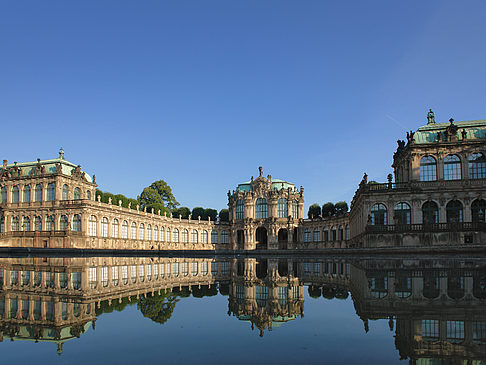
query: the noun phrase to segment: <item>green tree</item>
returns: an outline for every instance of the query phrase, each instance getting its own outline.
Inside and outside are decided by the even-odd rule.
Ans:
[[[95,200],[98,200],[98,197],[99,195],[101,200],[103,197],[103,192],[101,190],[97,189],[96,188],[95,195]]]
[[[149,187],[145,187],[147,188],[144,188],[140,196],[138,196],[138,201],[141,207],[141,209],[146,208],[147,208],[156,204],[164,206],[164,202],[158,191],[156,189]]]
[[[347,211],[348,213],[348,204],[344,201],[339,201],[341,202],[337,202],[335,205],[336,214],[345,214]]]
[[[140,204],[139,203],[137,199],[128,198],[128,203],[131,203],[131,209],[136,209],[136,206]]]
[[[219,217],[220,221],[225,222],[229,222],[229,210],[227,209],[221,209],[219,213]]]
[[[200,207],[196,207],[192,209],[191,219],[196,220],[199,218],[197,217],[201,217],[202,221],[204,218],[204,208]]]
[[[211,220],[212,221],[216,221],[218,212],[214,209],[208,208],[204,210],[204,214],[205,220],[208,220],[208,216]]]
[[[165,207],[169,208],[171,210],[176,209],[179,204],[172,193],[171,187],[163,180],[159,180],[154,182],[149,186],[149,188],[154,189],[158,193],[162,200]]]
[[[121,194],[116,194],[118,195],[114,195],[115,203],[113,204],[117,205],[120,200],[122,201],[122,207],[128,208],[128,198]]]
[[[315,203],[310,206],[308,210],[308,218],[318,218],[321,214],[321,208],[319,204]]]
[[[178,218],[179,216],[183,219],[188,219],[188,218],[191,213],[190,209],[187,207],[181,207],[172,211],[173,216]]]
[[[322,207],[322,217],[326,217],[331,216],[335,214],[335,205],[331,202],[326,202]]]
[[[167,320],[171,318],[173,312],[176,304],[179,300],[175,294],[168,292],[160,295],[146,296],[141,296],[137,305],[138,309],[140,310],[144,317],[150,318],[153,321],[160,324],[164,324]]]
[[[319,298],[321,295],[321,289],[320,287],[310,286],[308,288],[308,293],[310,297],[315,298]]]

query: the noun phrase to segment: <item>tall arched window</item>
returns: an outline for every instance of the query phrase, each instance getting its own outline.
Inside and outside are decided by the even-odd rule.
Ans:
[[[74,190],[73,196],[74,200],[78,200],[81,199],[81,192],[80,188],[76,187]]]
[[[218,232],[216,230],[212,230],[211,235],[211,243],[213,244],[217,244],[218,242]]]
[[[444,158],[444,180],[460,180],[461,178],[461,162],[460,158],[456,155],[449,155]]]
[[[73,216],[73,231],[80,232],[81,232],[81,216],[77,214]]]
[[[43,199],[43,188],[41,184],[37,184],[35,188],[35,201],[37,202],[41,202]]]
[[[68,185],[66,184],[64,184],[62,190],[62,200],[68,200]]]
[[[379,203],[374,205],[373,205],[371,209],[371,225],[386,225],[387,223],[387,209],[385,205],[383,204]]]
[[[31,200],[31,190],[30,185],[25,185],[23,191],[23,202],[30,202]]]
[[[136,233],[137,229],[137,226],[135,222],[132,222],[131,227],[130,238],[132,239],[136,239],[137,237]]]
[[[112,237],[114,238],[118,238],[119,234],[119,223],[118,219],[114,219],[112,223]]]
[[[167,242],[171,242],[171,232],[170,228],[167,228],[166,237]]]
[[[198,243],[198,231],[196,230],[192,230],[191,233],[191,243]]]
[[[178,229],[174,229],[173,232],[173,242],[174,242],[178,243],[179,241],[179,231]]]
[[[295,200],[294,199],[292,206],[292,218],[294,219],[298,219],[299,217],[299,211],[298,202]]]
[[[105,238],[108,237],[108,219],[107,217],[103,217],[101,223],[101,236]]]
[[[449,223],[453,223],[462,222],[463,220],[463,207],[461,202],[457,200],[452,200],[447,204],[446,208],[447,222]]]
[[[68,227],[68,219],[66,215],[61,215],[60,220],[60,230],[62,231],[66,231]]]
[[[420,164],[420,181],[433,181],[437,180],[437,164],[435,159],[431,156],[426,156],[421,159]]]
[[[237,220],[241,220],[244,219],[244,204],[242,200],[238,200],[236,204],[236,218]]]
[[[411,224],[411,209],[408,203],[403,202],[397,203],[394,208],[394,221],[396,225],[407,225]]]
[[[31,229],[31,224],[30,217],[23,217],[23,227],[24,231],[30,231]]]
[[[187,229],[183,229],[181,232],[182,243],[188,243],[189,240],[188,235],[188,231]]]
[[[342,226],[339,226],[338,231],[338,236],[340,241],[342,241],[344,238],[344,230]]]
[[[485,156],[481,153],[473,153],[468,157],[469,167],[469,178],[472,179],[482,179],[486,178],[486,161]]]
[[[348,240],[350,239],[350,230],[349,225],[346,225],[345,230],[345,239]]]
[[[54,201],[55,199],[55,184],[53,183],[49,183],[47,187],[47,201]]]
[[[154,226],[154,241],[159,241],[159,233],[158,226]]]
[[[201,243],[206,244],[208,243],[208,231],[204,230],[203,229],[201,236]]]
[[[125,219],[122,223],[122,227],[121,238],[123,239],[127,239],[128,237],[128,223]]]
[[[4,187],[3,186],[0,190],[0,203],[7,203],[7,189]]]
[[[42,231],[42,220],[40,216],[35,216],[34,221],[35,232],[36,231]]]
[[[55,219],[53,215],[49,216],[48,216],[46,220],[46,231],[50,231],[55,230]]]
[[[485,219],[486,213],[486,201],[483,199],[477,199],[471,204],[472,216],[472,222],[482,222],[482,223],[486,222],[486,217]]]
[[[309,229],[305,229],[304,232],[304,242],[306,242],[306,243],[311,241],[311,234]]]
[[[258,198],[256,202],[256,219],[263,219],[267,218],[267,202],[265,198]]]
[[[12,221],[11,230],[14,231],[19,231],[19,218],[17,217],[12,217]]]
[[[92,215],[91,215],[88,222],[88,235],[91,236],[96,236],[97,234],[97,220],[96,216]]]
[[[164,227],[160,227],[160,241],[163,242],[165,241],[165,232]]]
[[[423,204],[422,209],[422,214],[423,218],[422,223],[425,224],[437,224],[438,222],[438,207],[436,203],[432,201],[428,201]]]
[[[91,192],[92,191],[88,190],[86,192],[86,198],[87,200],[91,200]]]
[[[18,186],[14,186],[12,190],[12,203],[19,203],[19,188]]]
[[[221,244],[228,244],[229,242],[229,235],[228,231],[224,230],[222,231],[221,232]]]
[[[288,203],[287,199],[283,198],[280,198],[278,201],[278,218],[287,218],[288,216]]]
[[[150,241],[152,240],[152,229],[150,224],[148,224],[146,230],[146,239]]]
[[[143,223],[141,223],[139,227],[139,238],[140,240],[144,240],[145,227]]]

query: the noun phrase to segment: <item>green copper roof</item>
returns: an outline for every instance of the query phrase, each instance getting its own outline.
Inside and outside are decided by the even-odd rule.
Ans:
[[[485,139],[486,137],[486,120],[476,120],[472,121],[467,121],[453,122],[453,124],[459,128],[457,133],[459,140],[463,139],[462,133],[464,129],[466,133],[466,140]],[[413,138],[414,142],[420,144],[437,142],[438,132],[443,133],[451,123],[431,123],[419,128],[414,134]]]
[[[280,179],[272,179],[272,184],[271,186],[272,190],[288,189],[290,187],[291,189],[295,189],[295,185],[293,184]],[[251,181],[250,181],[239,184],[237,189],[240,191],[251,191]]]

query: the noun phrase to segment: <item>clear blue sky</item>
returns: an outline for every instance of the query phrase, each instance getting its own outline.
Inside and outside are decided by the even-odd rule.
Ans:
[[[350,200],[365,170],[371,180],[386,181],[398,137],[404,140],[406,131],[425,125],[427,108],[434,108],[438,121],[486,119],[486,1],[247,1],[119,1],[26,1],[18,0],[0,2],[0,123],[2,130],[1,157],[10,161],[29,161],[56,157],[60,146],[64,147],[67,160],[81,164],[88,173],[96,175],[100,189],[133,197],[154,180],[166,179],[183,206],[226,207],[226,192],[257,173],[261,164],[265,173],[305,186],[306,207],[315,202]]]

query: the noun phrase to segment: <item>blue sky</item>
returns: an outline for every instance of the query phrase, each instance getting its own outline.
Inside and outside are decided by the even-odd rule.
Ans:
[[[183,206],[226,207],[226,192],[257,173],[261,164],[265,173],[305,186],[306,207],[315,202],[350,200],[365,170],[372,180],[386,181],[398,137],[404,140],[406,131],[423,126],[428,108],[433,108],[439,121],[485,119],[486,51],[486,2],[480,1],[260,1],[33,1],[1,1],[0,6],[0,124],[2,128],[1,155],[10,162],[54,158],[62,145],[69,161],[81,164],[88,173],[96,175],[100,189],[133,197],[154,180],[166,179]]]

